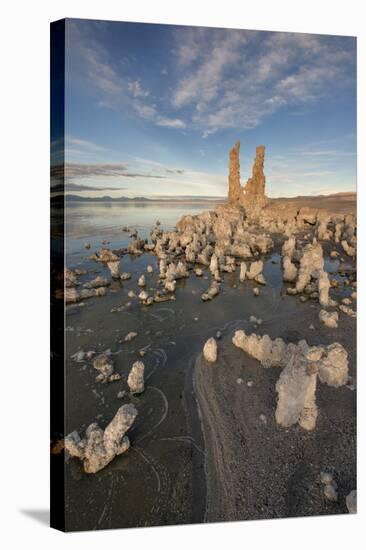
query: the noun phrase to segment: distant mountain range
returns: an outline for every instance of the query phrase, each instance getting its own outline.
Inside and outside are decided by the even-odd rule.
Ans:
[[[137,203],[164,202],[198,202],[207,201],[216,202],[225,200],[224,197],[191,196],[163,197],[159,198],[135,197],[132,198],[123,196],[114,198],[109,196],[95,197],[87,197],[71,194],[64,195],[60,194],[51,197],[52,204],[60,204],[64,202],[69,203],[81,202],[84,203],[101,203],[110,202],[117,203],[126,202]]]

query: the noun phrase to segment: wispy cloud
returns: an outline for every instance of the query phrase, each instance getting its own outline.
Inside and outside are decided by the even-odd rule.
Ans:
[[[183,109],[191,115],[190,125],[202,131],[204,138],[222,128],[255,128],[267,117],[285,106],[302,105],[336,93],[341,88],[353,83],[352,68],[354,61],[354,50],[348,41],[346,49],[342,38],[299,34],[211,29],[178,29],[175,34],[178,45],[176,55],[184,75],[178,81],[172,96],[172,106],[178,111]]]
[[[123,176],[127,173],[128,165],[124,163],[116,163],[110,164],[106,163],[102,164],[89,164],[67,163],[65,166],[65,177],[70,178],[77,178],[97,176],[110,177]]]
[[[161,127],[181,129],[186,127],[186,123],[176,116],[172,117],[167,113],[157,107],[153,95],[147,86],[142,83],[140,79],[131,79],[127,73],[119,67],[114,67],[109,52],[92,34],[89,27],[82,25],[77,21],[69,21],[67,34],[72,54],[68,60],[70,65],[67,72],[72,75],[72,80],[84,86],[97,95],[97,102],[100,107],[107,107],[118,111],[123,110],[134,111],[143,119],[148,120]],[[163,74],[167,74],[166,68]]]
[[[184,170],[180,169],[172,169],[166,168],[166,172],[169,173],[183,174],[184,172]]]
[[[126,190],[126,187],[117,187],[99,186],[95,186],[79,184],[67,182],[66,184],[60,183],[52,186],[52,192],[73,192],[94,191],[117,191]]]
[[[102,152],[106,150],[105,147],[102,146],[90,141],[71,136],[67,136],[65,141],[67,145],[76,146],[86,149],[93,152],[97,152],[101,151]]]
[[[158,117],[156,120],[156,124],[159,126],[163,126],[173,128],[184,128],[186,127],[186,123],[182,120],[177,118],[170,118]]]
[[[313,150],[309,151],[308,150],[300,152],[303,156],[316,157],[327,157],[348,156],[355,156],[357,152],[353,151],[349,151],[329,150]]]
[[[98,163],[94,164],[74,163],[67,163],[63,165],[56,165],[51,167],[51,175],[53,178],[64,177],[66,181],[71,179],[75,179],[99,177],[117,178],[121,177],[134,178],[143,178],[166,179],[167,175],[133,171],[128,169],[128,165],[125,163]]]
[[[139,80],[134,80],[136,81],[130,81],[127,86],[129,91],[131,92],[134,97],[147,97],[151,94],[148,90],[144,90]]]
[[[73,80],[83,82],[88,91],[97,95],[97,105],[123,111],[134,112],[139,117],[157,126],[175,130],[192,129],[207,137],[221,129],[229,128],[248,129],[255,128],[267,117],[286,107],[296,110],[308,104],[336,94],[342,89],[354,83],[355,44],[352,38],[289,33],[277,33],[254,31],[181,27],[170,30],[176,42],[170,53],[172,66],[169,71],[165,66],[159,72],[169,77],[169,84],[162,94],[155,95],[143,77],[131,76],[131,65],[120,60],[116,65],[115,56],[103,44],[94,28],[76,21],[70,21],[68,36],[72,55],[69,61]]]

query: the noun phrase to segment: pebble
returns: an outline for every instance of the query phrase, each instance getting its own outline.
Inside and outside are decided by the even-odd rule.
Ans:
[[[346,505],[349,512],[350,513],[357,513],[357,494],[356,490],[353,490],[347,495],[346,500]]]
[[[125,336],[124,341],[127,342],[128,342],[134,339],[138,334],[139,333],[134,332],[130,332]]]
[[[321,472],[320,475],[320,480],[321,482],[324,486],[323,490],[324,496],[327,500],[335,502],[338,500],[337,489],[337,484],[334,479],[332,475],[328,472]]]
[[[256,317],[252,315],[251,317],[250,315],[249,321],[252,323],[256,323],[254,324],[261,325],[262,323],[262,319],[256,318]]]

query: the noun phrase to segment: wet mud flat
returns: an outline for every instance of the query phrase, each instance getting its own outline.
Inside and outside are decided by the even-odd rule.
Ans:
[[[250,290],[251,284],[239,285],[238,273],[227,274],[222,293],[214,300],[204,304],[199,297],[207,287],[209,274],[201,278],[191,277],[177,282],[176,300],[144,307],[135,300],[130,308],[115,312],[111,310],[129,301],[128,291],[137,288],[136,279],[141,272],[146,274],[147,288],[156,287],[158,280],[156,257],[148,254],[137,258],[124,257],[122,263],[125,269],[133,274],[131,281],[113,283],[107,296],[86,301],[83,306],[77,305],[68,306],[66,313],[67,354],[66,399],[66,433],[77,428],[81,433],[94,419],[103,427],[110,421],[118,407],[131,401],[139,411],[136,422],[129,432],[132,447],[123,456],[117,457],[102,471],[94,475],[84,474],[80,461],[73,459],[68,460],[65,467],[67,491],[66,500],[67,526],[68,530],[95,529],[203,522],[206,499],[206,483],[204,469],[204,443],[192,384],[194,361],[202,349],[202,342],[220,330],[224,335],[229,324],[239,321],[247,313],[258,313],[259,303]],[[111,348],[116,371],[122,375],[122,381],[103,385],[95,381],[96,372],[90,363],[76,363],[71,357],[78,351],[90,349],[101,352]],[[126,381],[132,362],[142,359],[145,365],[145,392],[138,396],[127,395],[122,400],[117,397],[120,390],[128,390]],[[266,307],[273,310],[276,306],[276,290],[269,285],[262,289]],[[89,272],[82,280],[95,277],[96,264],[84,260],[82,264]],[[269,264],[274,280],[280,280],[280,265]],[[139,333],[133,341],[120,343],[130,330]],[[155,273],[151,275],[146,273],[148,263],[156,267]],[[103,267],[97,266],[101,274],[107,274]],[[140,357],[141,349],[146,354]]]
[[[70,459],[65,462],[66,492],[66,526],[68,530],[81,530],[191,523],[197,522],[345,512],[344,497],[355,485],[355,392],[345,387],[334,389],[321,384],[316,396],[320,413],[314,432],[305,432],[300,428],[281,429],[276,426],[274,416],[276,397],[274,386],[280,369],[263,369],[258,362],[232,346],[231,337],[237,328],[251,329],[250,315],[261,318],[263,323],[252,331],[295,342],[304,337],[311,344],[339,342],[348,350],[351,376],[355,376],[355,320],[341,313],[338,329],[327,329],[318,319],[319,303],[313,299],[301,304],[297,296],[288,296],[282,278],[280,248],[283,237],[277,237],[273,252],[259,256],[266,262],[263,271],[267,284],[261,288],[259,297],[253,295],[254,281],[239,282],[239,271],[224,274],[220,294],[211,301],[203,303],[200,296],[207,288],[210,275],[207,268],[200,279],[192,273],[189,278],[177,281],[176,300],[145,307],[128,297],[129,290],[138,291],[137,278],[144,272],[148,291],[158,288],[158,259],[150,252],[138,257],[122,256],[121,268],[133,275],[129,281],[112,281],[108,295],[66,307],[66,386],[67,434],[77,428],[81,433],[93,420],[105,427],[122,404],[132,402],[138,410],[138,416],[129,434],[131,448],[95,475],[84,474],[80,460]],[[95,381],[96,372],[90,363],[77,362],[71,357],[81,349],[102,352],[111,349],[116,371],[123,377],[120,381],[104,384]],[[81,279],[82,284],[98,275],[108,276],[107,267],[85,259],[84,237],[73,240],[69,255],[70,268],[83,267],[87,272]],[[120,390],[128,390],[126,381],[132,362],[142,359],[145,365],[145,391],[141,395],[117,397]],[[339,493],[338,503],[327,503],[321,495],[318,477],[322,469],[334,471]],[[218,363],[208,366],[201,358],[203,342],[221,332]],[[325,269],[341,281],[338,259],[329,259],[330,245],[324,244]],[[126,246],[120,234],[105,231],[102,238],[110,238],[110,247]],[[330,292],[338,300],[351,294],[352,288],[341,285]],[[137,331],[137,337],[129,342],[122,341],[129,331]],[[101,237],[98,233],[91,239],[92,249],[100,245]],[[153,265],[154,273],[147,273],[147,265]],[[343,266],[352,268],[348,260]]]

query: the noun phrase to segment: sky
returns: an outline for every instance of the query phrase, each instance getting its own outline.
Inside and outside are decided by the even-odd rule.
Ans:
[[[324,194],[356,190],[356,38],[350,37],[98,21],[68,19],[66,23],[65,142],[65,171],[67,192],[87,196],[144,196],[148,197],[187,196],[225,196],[227,192],[228,157],[230,147],[240,140],[241,181],[243,185],[251,174],[256,145],[266,145],[265,170],[267,195],[271,197]],[[56,158],[61,142],[53,135],[52,147]]]

